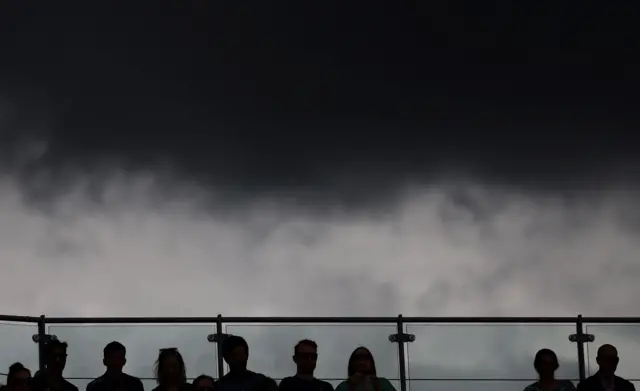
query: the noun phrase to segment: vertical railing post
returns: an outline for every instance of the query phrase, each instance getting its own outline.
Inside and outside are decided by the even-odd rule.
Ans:
[[[400,314],[397,319],[397,334],[402,337],[398,339],[399,368],[399,371],[401,391],[407,391],[406,376],[405,348],[404,328],[404,324],[402,315]]]
[[[45,315],[41,315],[39,319],[37,324],[38,338],[37,342],[38,346],[39,368],[40,371],[44,371],[46,362],[45,359],[45,346],[47,341],[47,337],[46,322]]]
[[[580,382],[584,381],[586,377],[585,358],[584,349],[585,335],[583,329],[583,321],[582,316],[580,313],[577,318],[576,325],[577,346],[577,350],[579,370],[579,374]]]
[[[569,341],[577,343],[577,352],[578,360],[579,378],[580,382],[584,381],[586,377],[586,366],[584,350],[584,344],[587,343],[592,342],[596,339],[593,335],[584,333],[583,327],[584,328],[582,315],[578,315],[576,321],[576,333],[569,336]]]
[[[222,315],[218,313],[216,324],[216,336],[217,358],[218,374],[218,378],[222,377],[224,373],[224,362],[222,346],[223,342],[223,326]]]
[[[401,391],[406,391],[407,389],[406,371],[405,352],[405,343],[415,341],[415,336],[410,334],[404,334],[404,323],[402,315],[398,315],[396,325],[397,323],[396,333],[389,336],[390,342],[394,343],[398,343],[399,367],[399,371]]]

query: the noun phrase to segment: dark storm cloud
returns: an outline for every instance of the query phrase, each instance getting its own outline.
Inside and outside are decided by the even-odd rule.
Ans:
[[[633,75],[625,74],[625,83],[600,77],[607,73],[599,65],[604,55],[612,68],[623,60],[624,50],[614,57],[612,48],[620,47],[613,31],[598,37],[611,43],[606,51],[590,41],[587,25],[597,17],[588,10],[572,32],[552,19],[529,28],[537,16],[517,7],[489,15],[472,8],[454,12],[434,5],[391,12],[385,7],[370,5],[362,9],[326,3],[321,6],[258,3],[248,6],[227,2],[191,2],[147,5],[95,2],[82,5],[46,4],[36,10],[16,3],[3,15],[12,34],[2,38],[7,54],[2,73],[9,96],[23,96],[22,113],[35,113],[27,97],[34,94],[47,104],[47,138],[49,146],[42,165],[96,165],[113,158],[126,167],[151,167],[167,162],[185,176],[245,190],[249,193],[287,189],[298,192],[329,190],[344,199],[379,196],[384,202],[407,178],[430,181],[446,168],[536,188],[591,183],[601,167],[611,170],[630,166],[635,144],[618,132],[634,128],[624,93],[631,90]],[[557,5],[558,15],[568,11]]]

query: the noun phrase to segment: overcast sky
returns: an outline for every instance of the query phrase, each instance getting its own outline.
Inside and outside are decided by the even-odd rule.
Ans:
[[[529,6],[427,5],[405,10],[370,4],[361,8],[323,2],[322,6],[221,1],[123,6],[97,1],[80,4],[49,2],[34,6],[13,1],[3,6],[0,75],[0,182],[1,314],[62,316],[378,316],[622,316],[637,315],[640,271],[637,140],[637,76],[630,58],[625,18],[606,9],[564,9],[556,3],[553,14]],[[546,326],[408,326],[418,339],[409,346],[409,378],[524,379],[516,382],[412,382],[412,390],[521,389],[534,374],[531,362],[537,348],[552,347],[562,359],[561,376],[577,378],[575,346],[567,341],[574,325]],[[398,378],[396,346],[387,341],[395,326],[235,326],[228,329],[249,339],[252,367],[280,379],[294,370],[290,358],[295,341],[306,336],[320,344],[319,377],[344,378],[349,353],[360,344],[372,348],[383,376]],[[205,342],[212,325],[169,327],[155,326],[51,327],[49,331],[71,344],[66,376],[88,378],[101,374],[101,348],[111,340],[121,340],[129,349],[129,373],[148,378],[158,347],[178,346],[187,357],[189,377],[216,371],[213,345]],[[1,325],[0,329],[1,369],[17,359],[36,368],[35,326]],[[612,342],[620,348],[622,376],[639,379],[635,326],[589,326],[599,343]]]

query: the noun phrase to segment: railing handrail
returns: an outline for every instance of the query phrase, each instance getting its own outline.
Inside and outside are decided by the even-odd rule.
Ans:
[[[355,324],[370,323],[394,323],[398,322],[398,316],[388,317],[274,317],[231,317],[218,316],[214,317],[44,317],[47,324],[108,324],[129,323],[133,324],[156,323],[214,323],[218,322],[229,323],[246,323],[250,324],[271,323],[325,323],[330,324],[351,323]],[[453,317],[422,317],[402,316],[403,323],[427,323],[431,324],[446,323],[519,323],[523,324],[532,323],[548,324],[557,323],[575,323],[578,316],[568,317]],[[584,323],[640,323],[640,317],[582,317]],[[0,315],[0,321],[32,323],[37,323],[43,319],[42,317],[6,315]]]
[[[62,317],[46,318],[47,323],[52,324],[79,323],[204,323],[213,323],[220,321],[227,323],[261,324],[276,323],[305,323],[309,324],[316,323],[336,324],[347,323],[355,324],[378,323],[396,324],[398,317],[393,317],[223,317],[219,318],[203,317],[98,317]],[[403,317],[404,323],[572,323],[576,322],[576,317],[559,317],[555,318],[545,317]]]

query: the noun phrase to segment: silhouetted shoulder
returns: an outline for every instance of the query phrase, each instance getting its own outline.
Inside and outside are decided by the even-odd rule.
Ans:
[[[316,381],[319,386],[319,389],[323,391],[334,391],[334,388],[332,384],[326,381],[318,379],[314,379],[315,383]]]
[[[349,389],[348,381],[345,380],[338,384],[338,385],[335,389],[335,391],[348,391]]]
[[[98,377],[87,384],[86,389],[86,391],[94,391],[96,387],[96,383],[97,384],[101,381],[101,377]]]
[[[71,383],[65,379],[64,381],[63,379],[63,387],[62,391],[79,391],[78,387]]]
[[[126,374],[124,374],[128,380],[128,381],[136,391],[144,391],[144,386],[141,380],[141,379],[138,378],[134,376]]]
[[[384,378],[378,378],[380,385],[380,387],[381,391],[396,391],[395,387],[392,384],[388,379]]]
[[[583,391],[601,391],[602,387],[598,375],[592,375],[579,383],[576,390]],[[617,391],[623,391],[622,389]],[[619,385],[621,383],[616,383]]]
[[[635,391],[635,387],[633,383],[623,378],[616,376],[615,377],[616,390],[618,388],[623,391]]]
[[[285,391],[291,390],[294,380],[295,381],[294,377],[293,377],[289,376],[291,377],[286,377],[281,380],[278,386],[279,390],[284,391]]]
[[[572,381],[566,380],[557,380],[557,384],[555,388],[554,387],[554,391],[571,391],[575,390],[575,386]],[[536,382],[531,384],[524,388],[524,391],[542,391],[538,382]]]
[[[278,389],[278,385],[276,381],[270,377],[264,376],[262,380],[258,385],[256,391],[277,391]]]

